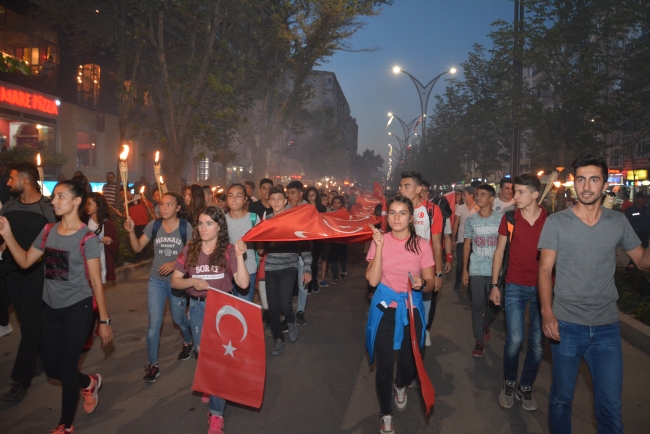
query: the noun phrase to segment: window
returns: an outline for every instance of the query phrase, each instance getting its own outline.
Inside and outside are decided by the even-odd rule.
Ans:
[[[86,64],[78,66],[77,87],[77,100],[78,104],[90,107],[96,107],[99,99],[100,83],[100,69],[99,65],[93,64]]]
[[[640,158],[645,157],[649,157],[650,155],[650,139],[647,139],[640,141],[637,146],[637,153],[636,157]]]
[[[209,158],[204,158],[198,161],[197,174],[198,181],[205,181],[209,179],[210,175],[210,163]]]
[[[77,153],[76,155],[77,167],[96,167],[96,138],[94,134],[83,132],[77,132]]]
[[[621,148],[615,148],[611,150],[610,162],[610,166],[617,167],[621,167],[622,165],[622,157],[623,153]]]

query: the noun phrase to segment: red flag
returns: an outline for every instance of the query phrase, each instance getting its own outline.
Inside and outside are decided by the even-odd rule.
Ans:
[[[374,182],[373,196],[380,200],[382,205],[381,226],[382,232],[386,233],[387,227],[387,209],[385,197],[381,186],[378,182]]]
[[[266,362],[266,356],[263,324],[259,306],[221,291],[208,291],[200,347],[200,351],[192,389],[255,408],[261,408],[264,393]]]
[[[290,209],[257,225],[246,233],[242,240],[246,242],[271,242],[313,240],[326,240],[339,243],[352,243],[365,241],[371,238],[373,233],[369,226],[376,224],[377,220],[374,216],[354,218],[344,209],[329,213],[319,213],[314,205],[304,204]]]
[[[445,194],[444,196],[447,200],[450,206],[452,214],[451,215],[450,220],[450,224],[452,228],[454,223],[455,215],[456,199],[455,201],[456,196],[455,191],[452,190],[451,192]]]
[[[417,371],[420,382],[422,394],[425,402],[426,414],[427,416],[435,403],[435,391],[424,367],[419,348],[419,340],[415,328],[413,304],[411,283],[409,278],[408,286],[409,308],[409,319],[411,338],[411,343],[413,352],[415,359]]]

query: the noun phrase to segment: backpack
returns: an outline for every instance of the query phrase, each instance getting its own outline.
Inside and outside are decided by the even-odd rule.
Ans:
[[[79,246],[84,263],[85,276],[89,284],[92,288],[87,262],[85,255],[85,244],[88,239],[94,236],[96,236],[94,232],[89,229],[86,233],[82,238]],[[40,247],[42,251],[45,247],[46,242],[49,234],[52,229],[56,224],[56,222],[52,223],[47,223],[44,229]],[[88,227],[84,223],[83,227],[84,226]]]
[[[515,210],[510,210],[503,213],[506,219],[508,234],[502,262],[501,273],[499,280],[499,286],[505,286],[505,278],[509,262],[509,251],[514,231],[515,225]]]
[[[437,206],[427,199],[425,202],[426,204],[427,213],[429,217],[429,222],[430,224],[429,229],[430,235],[429,242],[431,246],[433,246],[432,235],[431,233],[433,222],[434,206]],[[444,221],[443,219],[443,233],[444,231]]]
[[[180,220],[179,225],[179,230],[183,245],[185,246],[187,239],[187,227],[186,229],[187,224],[186,220],[182,219],[178,219]],[[162,224],[163,220],[164,219],[160,218],[155,220],[152,229],[152,240],[155,240],[158,231]]]

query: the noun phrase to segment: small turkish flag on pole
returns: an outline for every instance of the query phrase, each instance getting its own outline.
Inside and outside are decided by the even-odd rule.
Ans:
[[[425,402],[426,414],[428,415],[435,403],[435,392],[432,384],[425,370],[419,348],[418,337],[415,328],[413,304],[412,291],[411,283],[409,278],[408,286],[409,312],[409,322],[412,348],[416,364],[417,372],[420,382],[422,394]]]
[[[259,306],[221,291],[208,291],[200,347],[200,351],[192,389],[255,408],[261,408],[264,393],[266,362],[266,356],[262,318]]]

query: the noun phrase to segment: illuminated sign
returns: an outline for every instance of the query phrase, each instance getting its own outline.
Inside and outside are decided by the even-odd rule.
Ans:
[[[37,93],[32,93],[28,91],[24,91],[10,88],[4,86],[0,86],[0,103],[4,103],[13,106],[20,107],[51,115],[58,115],[58,108],[57,101]]]
[[[648,171],[646,170],[638,170],[630,171],[632,170],[628,171],[627,172],[627,180],[632,181],[637,180],[646,180],[648,177]]]

